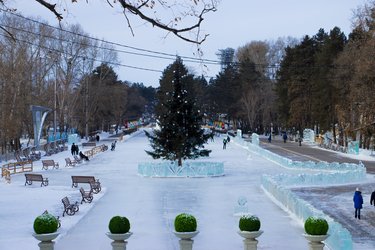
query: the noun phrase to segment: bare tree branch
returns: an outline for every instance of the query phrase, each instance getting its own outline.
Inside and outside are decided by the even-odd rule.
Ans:
[[[186,37],[180,34],[187,32],[197,29],[199,31],[201,23],[204,20],[203,15],[209,12],[214,12],[217,10],[214,6],[210,8],[204,8],[201,12],[199,16],[197,16],[198,20],[196,24],[193,25],[186,28],[181,29],[177,29],[167,26],[169,25],[164,24],[153,18],[147,16],[139,9],[144,6],[145,6],[148,1],[144,2],[143,4],[138,7],[136,7],[132,5],[125,2],[125,0],[119,0],[120,3],[124,9],[125,10],[127,10],[133,14],[139,16],[141,19],[146,21],[159,28],[170,32],[185,41],[197,44],[200,44],[205,41],[208,36],[208,34],[205,35],[203,39],[199,40],[197,36],[197,40],[193,40]]]
[[[10,34],[10,36],[15,43],[16,41],[16,40],[12,34],[7,30],[1,26],[0,25],[0,29],[4,30],[9,36]]]
[[[55,11],[56,4],[52,5],[48,3],[43,0],[35,0],[39,3],[48,9],[55,14],[59,21],[61,21],[63,18],[61,14],[57,13],[56,9]]]
[[[172,21],[169,24],[163,23],[156,17],[151,17],[145,14],[143,7],[153,9],[155,6],[155,1],[145,0],[139,1],[141,5],[137,6],[138,1],[133,1],[136,3],[127,3],[131,1],[121,0],[118,1],[123,9],[123,12],[133,36],[135,36],[129,20],[125,12],[128,11],[132,14],[138,16],[143,20],[161,29],[172,33],[179,38],[185,41],[199,45],[203,43],[207,38],[209,34],[205,34],[201,39],[200,30],[201,24],[204,19],[203,16],[210,12],[215,12],[217,3],[221,0],[212,0],[211,4],[206,4],[202,0],[203,8],[199,15],[195,12],[193,5],[198,5],[198,0],[194,0],[194,4],[188,5],[190,9],[189,13],[184,12],[180,12],[181,16],[174,16],[175,21],[180,21],[182,17],[192,16],[198,19],[195,24],[185,28],[180,29],[174,28],[172,25],[176,23]],[[44,0],[34,0],[39,3],[55,14],[55,15],[60,22],[63,18],[62,14],[58,13],[56,9],[57,4],[52,4],[48,3]],[[169,10],[173,13],[172,7],[176,5],[169,6],[165,1],[159,1],[160,5],[165,8]],[[183,34],[194,31],[196,36],[194,39],[189,38]],[[110,0],[107,0],[107,3],[112,7]],[[73,3],[78,1],[76,0],[71,0]],[[0,3],[3,3],[3,0],[0,0]],[[10,33],[5,30],[8,34]]]

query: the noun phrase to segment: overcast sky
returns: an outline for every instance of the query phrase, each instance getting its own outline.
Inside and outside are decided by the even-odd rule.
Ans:
[[[366,0],[316,0],[312,1],[302,0],[222,0],[215,13],[208,14],[202,24],[202,29],[210,35],[202,46],[205,59],[218,60],[216,54],[218,50],[230,47],[236,49],[254,40],[270,40],[289,36],[300,38],[306,35],[313,36],[323,27],[327,33],[337,25],[346,35],[350,34],[352,11],[359,5],[363,5]],[[69,15],[64,17],[64,22],[70,24],[79,23],[91,36],[113,42],[145,50],[161,52],[185,57],[195,57],[196,46],[183,41],[170,34],[166,39],[163,38],[167,33],[156,28],[146,25],[134,18],[130,19],[134,33],[133,37],[124,16],[108,5],[107,1],[82,1],[72,4],[67,0],[68,4]],[[142,83],[146,86],[158,87],[162,71],[173,62],[173,57],[165,59],[120,53],[119,57],[123,66],[114,68],[120,80]],[[18,10],[27,16],[40,16],[52,25],[57,25],[58,22],[52,13],[35,1],[25,0],[16,1]],[[202,74],[202,65],[184,60],[185,64],[198,75]],[[220,71],[220,66],[208,65],[207,76],[213,77]],[[142,52],[129,49],[117,48],[130,52]],[[145,68],[149,70],[139,70],[131,67]]]

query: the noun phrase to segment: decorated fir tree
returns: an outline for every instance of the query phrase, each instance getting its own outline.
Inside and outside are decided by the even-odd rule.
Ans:
[[[181,61],[178,57],[175,63],[176,67],[174,72],[173,89],[172,93],[167,92],[165,94],[167,98],[163,98],[162,105],[165,106],[164,113],[159,115],[158,121],[161,130],[154,130],[154,134],[150,135],[146,130],[145,132],[147,136],[151,141],[151,145],[154,151],[145,151],[155,159],[159,159],[160,158],[173,161],[178,161],[178,165],[182,166],[182,160],[191,159],[195,159],[201,156],[208,156],[211,151],[204,149],[204,145],[210,136],[209,134],[205,134],[203,129],[201,127],[201,121],[202,119],[199,108],[197,106],[197,99],[188,97],[187,92],[181,77],[181,69],[183,66]]]

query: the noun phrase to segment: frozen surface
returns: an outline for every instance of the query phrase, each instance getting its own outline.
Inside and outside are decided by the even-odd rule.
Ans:
[[[51,214],[60,215],[62,226],[59,230],[62,234],[56,239],[55,250],[77,249],[104,250],[111,250],[110,240],[105,234],[108,230],[108,221],[115,215],[126,216],[130,221],[133,234],[128,241],[127,249],[147,249],[160,250],[179,249],[178,238],[172,233],[174,217],[183,212],[191,213],[197,218],[199,235],[194,238],[193,249],[209,250],[214,249],[243,249],[243,239],[237,234],[239,217],[235,215],[238,197],[243,196],[247,198],[248,212],[258,216],[261,221],[261,230],[265,231],[259,238],[258,249],[297,250],[308,248],[307,241],[301,234],[304,233],[302,221],[279,206],[279,202],[261,188],[261,174],[272,176],[282,173],[289,175],[296,175],[305,173],[316,174],[313,170],[287,169],[254,153],[248,160],[248,150],[231,142],[226,150],[222,150],[222,141],[216,138],[215,142],[210,142],[206,147],[212,151],[210,157],[198,160],[204,162],[216,162],[224,164],[225,176],[205,178],[143,178],[138,176],[138,162],[156,162],[143,151],[151,149],[143,132],[139,131],[131,136],[126,136],[124,141],[117,143],[116,151],[108,151],[94,156],[90,161],[74,167],[64,168],[64,158],[72,157],[68,151],[44,158],[60,162],[60,168],[46,171],[41,170],[42,166],[40,161],[34,163],[34,172],[49,178],[50,185],[42,188],[37,182],[30,186],[24,186],[25,179],[23,174],[13,175],[11,184],[5,184],[1,179],[0,186],[0,204],[1,208],[0,219],[0,249],[8,250],[19,249],[38,250],[38,241],[31,236],[33,232],[32,225],[35,218],[47,209]],[[104,190],[95,196],[92,204],[81,204],[77,215],[61,217],[63,209],[61,199],[67,195],[72,202],[81,200],[79,190],[71,187],[71,175],[92,175],[99,179]],[[101,134],[102,143],[110,144],[111,140],[106,141],[105,135]],[[359,247],[355,244],[353,249],[368,249]],[[81,184],[84,188],[88,190],[88,185]]]

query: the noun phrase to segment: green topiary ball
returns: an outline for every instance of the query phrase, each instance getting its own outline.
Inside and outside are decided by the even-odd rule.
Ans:
[[[329,227],[328,223],[324,218],[316,217],[307,217],[309,218],[305,221],[304,228],[307,234],[312,235],[326,235],[328,231]]]
[[[192,232],[196,231],[197,227],[197,223],[196,218],[192,215],[188,213],[182,213],[178,215],[177,215],[174,221],[174,225],[176,233],[177,232]]]
[[[125,217],[115,216],[110,220],[108,228],[112,234],[121,234],[129,232],[130,228],[130,223],[128,219]]]
[[[42,234],[53,233],[57,231],[58,226],[58,222],[56,218],[53,215],[49,214],[43,214],[39,216],[38,215],[34,221],[33,227],[36,234]]]
[[[239,223],[239,227],[241,231],[250,231],[248,232],[255,231],[259,231],[260,227],[261,227],[261,223],[258,217],[254,215],[244,215],[240,218]]]

